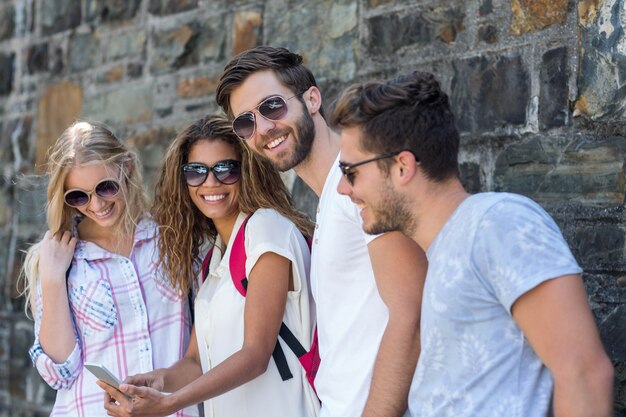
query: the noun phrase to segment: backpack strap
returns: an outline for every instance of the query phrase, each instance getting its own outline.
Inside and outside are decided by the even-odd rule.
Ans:
[[[201,268],[202,274],[202,278],[201,283],[205,283],[204,282],[208,276],[209,272],[209,268],[210,262],[213,252],[214,247],[212,246],[207,253],[202,263],[202,270]]]
[[[230,254],[229,267],[233,283],[238,292],[245,298],[247,294],[247,288],[248,282],[245,269],[247,258],[245,247],[245,229],[248,221],[253,213],[251,213],[243,221],[234,239]],[[291,374],[283,349],[277,339],[274,350],[272,354],[282,380],[284,381],[293,378],[292,372]],[[284,327],[294,340],[295,337],[283,322],[281,324],[281,332]]]

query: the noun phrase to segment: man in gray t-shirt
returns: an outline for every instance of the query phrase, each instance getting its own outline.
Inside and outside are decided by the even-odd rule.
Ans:
[[[612,416],[613,368],[602,346],[588,303],[581,277],[581,271],[555,223],[543,209],[528,198],[508,193],[485,193],[469,196],[459,181],[457,160],[459,137],[447,97],[431,74],[417,72],[385,82],[373,82],[354,85],[341,94],[330,121],[341,130],[341,168],[344,175],[338,187],[339,192],[348,196],[359,206],[364,228],[369,234],[399,230],[412,237],[426,252],[429,266],[423,295],[421,325],[421,351],[409,398],[409,410],[414,417],[479,417]]]

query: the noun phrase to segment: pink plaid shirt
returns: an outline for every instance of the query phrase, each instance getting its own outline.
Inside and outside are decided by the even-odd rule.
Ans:
[[[58,392],[51,416],[67,416],[88,417],[107,416],[103,406],[103,391],[95,384],[96,378],[88,371],[83,372],[83,362],[95,362],[105,366],[122,380],[129,375],[147,372],[157,368],[168,367],[182,357],[188,344],[191,325],[187,296],[181,297],[172,289],[158,264],[157,247],[157,228],[153,220],[143,219],[137,227],[130,258],[111,253],[93,243],[80,240],[76,247],[67,283],[69,300],[73,317],[76,340],[75,348],[65,362],[60,364],[54,363],[41,348],[38,338],[42,308],[40,287],[36,299],[35,341],[29,352],[32,360],[44,380]],[[177,417],[198,416],[196,406],[175,413]]]

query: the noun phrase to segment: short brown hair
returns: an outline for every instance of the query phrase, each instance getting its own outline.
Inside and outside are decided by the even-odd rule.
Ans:
[[[303,60],[301,56],[281,47],[259,46],[242,52],[233,58],[225,67],[216,91],[216,100],[218,104],[230,118],[234,117],[230,105],[230,96],[233,90],[244,82],[247,77],[253,73],[265,70],[272,70],[286,87],[290,88],[294,94],[301,94],[313,86],[317,86],[315,78],[310,70],[302,64]],[[324,117],[322,107],[319,112]],[[299,101],[304,101],[299,96]]]
[[[331,125],[338,128],[361,127],[362,131],[361,147],[367,151],[379,154],[403,150],[410,150],[419,161],[426,175],[432,180],[441,181],[458,175],[458,163],[459,135],[449,103],[448,97],[441,89],[439,83],[432,74],[418,71],[386,81],[377,81],[354,84],[344,90],[337,102],[330,119]],[[387,171],[391,161],[381,160],[378,165]]]

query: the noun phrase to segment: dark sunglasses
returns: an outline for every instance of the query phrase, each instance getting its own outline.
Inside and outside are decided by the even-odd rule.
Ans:
[[[228,185],[236,183],[240,179],[241,173],[241,161],[233,160],[224,160],[216,162],[213,166],[208,166],[202,163],[187,163],[182,165],[183,176],[186,182],[186,184],[192,187],[197,187],[203,184],[206,180],[210,172],[212,172],[218,182]]]
[[[296,94],[286,99],[278,95],[269,97],[263,101],[257,106],[255,108],[261,116],[270,121],[275,121],[283,119],[287,114],[288,110],[287,101],[294,97],[298,96],[300,94]],[[242,113],[235,118],[232,123],[232,127],[234,132],[240,139],[245,140],[249,139],[254,134],[256,127],[255,115],[253,110]]]
[[[111,178],[109,179],[104,179],[97,183],[93,190],[89,191],[78,189],[72,189],[65,192],[64,197],[64,202],[71,207],[80,207],[90,203],[91,195],[94,193],[99,197],[106,199],[114,198],[119,192],[121,188],[119,181]]]
[[[356,173],[354,169],[360,166],[376,161],[396,156],[402,151],[393,152],[385,153],[369,159],[353,163],[347,163],[339,160],[339,168],[349,184],[353,187]]]

